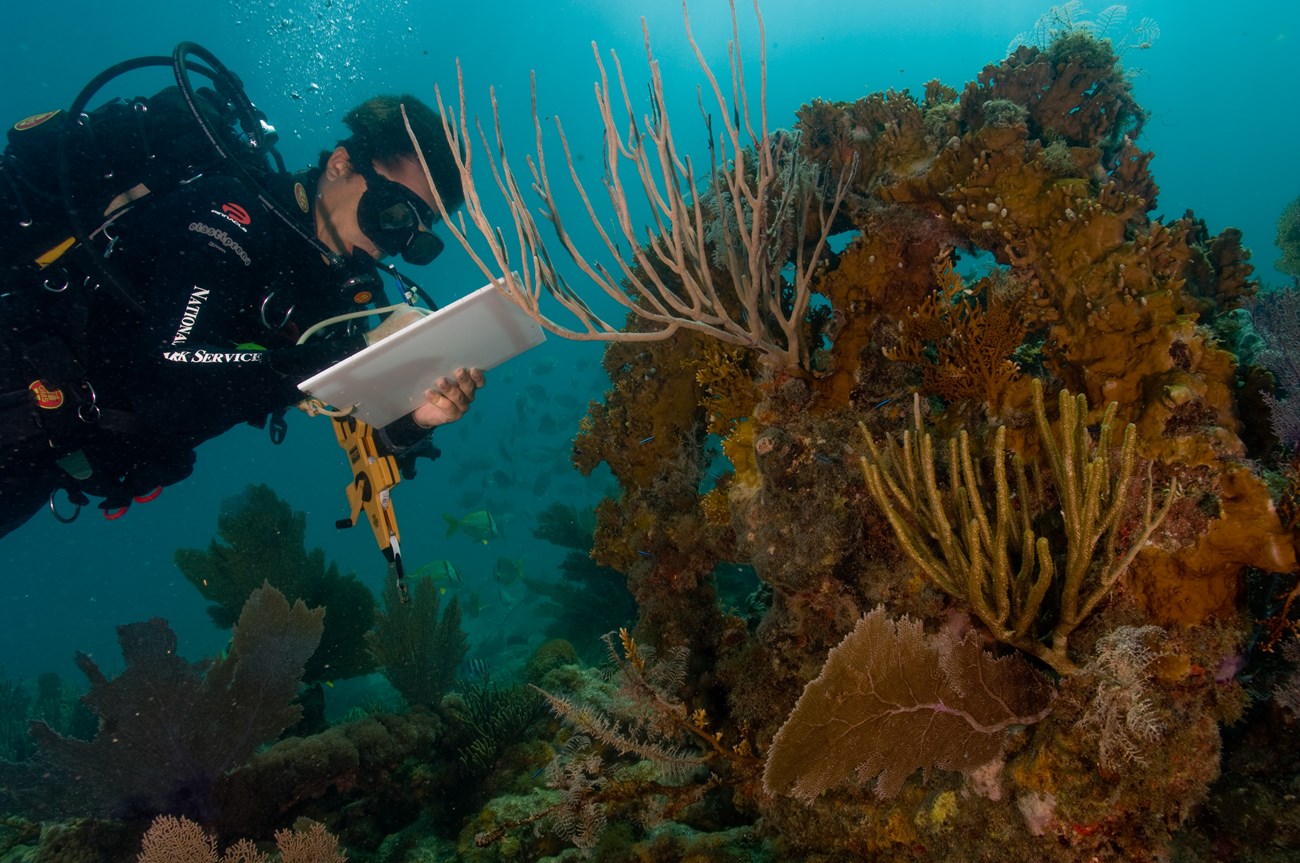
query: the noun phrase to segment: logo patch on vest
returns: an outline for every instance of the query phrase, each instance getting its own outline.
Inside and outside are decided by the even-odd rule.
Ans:
[[[32,382],[28,388],[35,396],[38,407],[48,410],[59,409],[64,403],[64,396],[60,389],[48,389],[40,379]]]
[[[53,110],[29,116],[17,122],[13,127],[15,131],[25,131],[36,127],[58,114],[60,110]]]
[[[295,199],[300,209],[304,214],[308,212],[310,208],[307,194],[304,185],[299,182],[294,185],[294,193]]]
[[[361,291],[353,296],[354,302],[360,305],[363,305],[370,302],[373,298],[372,292],[367,291]]]
[[[231,202],[224,204],[221,208],[221,212],[237,224],[245,226],[251,224],[251,218],[248,212],[240,205]]]

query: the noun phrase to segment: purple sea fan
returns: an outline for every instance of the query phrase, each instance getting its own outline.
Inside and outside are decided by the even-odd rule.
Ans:
[[[934,768],[970,773],[1002,755],[1009,730],[1045,719],[1052,692],[1049,683],[1017,654],[998,659],[982,650],[976,633],[959,640],[945,632],[927,638],[920,621],[906,617],[894,622],[880,606],[860,619],[854,630],[831,651],[820,675],[808,685],[771,745],[763,781],[768,793],[789,794],[809,804],[827,789],[847,782],[876,779],[876,792],[882,800],[896,795],[912,772]]]
[[[1278,683],[1273,693],[1274,700],[1281,706],[1290,710],[1294,714],[1300,717],[1300,639],[1293,638],[1284,645],[1282,652],[1284,659],[1292,665],[1291,671],[1285,679]]]
[[[99,734],[89,742],[63,737],[39,721],[31,729],[40,749],[30,763],[0,766],[0,802],[37,816],[88,815],[128,816],[161,812],[184,813],[206,821],[214,816],[211,786],[218,776],[244,763],[263,744],[274,739],[302,716],[296,698],[304,666],[320,641],[324,609],[308,609],[300,599],[291,606],[282,593],[267,584],[250,595],[235,626],[227,656],[210,662],[191,663],[178,656],[176,636],[166,621],[159,618],[118,627],[126,667],[116,678],[108,679],[90,657],[79,653],[77,660],[91,685],[82,702],[100,718]]]
[[[1267,346],[1257,354],[1257,361],[1273,374],[1282,397],[1267,393],[1265,398],[1271,409],[1271,422],[1274,433],[1282,444],[1293,449],[1300,445],[1300,286],[1262,292],[1255,298],[1252,309],[1252,316],[1256,332]]]

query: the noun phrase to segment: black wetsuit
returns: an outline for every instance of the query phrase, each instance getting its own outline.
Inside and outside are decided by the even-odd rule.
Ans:
[[[302,398],[296,383],[365,346],[360,327],[338,327],[297,346],[298,333],[322,319],[363,308],[368,297],[345,292],[321,254],[266,208],[243,181],[229,176],[202,176],[150,201],[149,196],[113,225],[110,262],[145,308],[143,316],[99,289],[74,337],[63,338],[83,373],[67,394],[32,392],[29,383],[50,376],[23,354],[34,337],[29,321],[22,339],[11,338],[0,360],[0,536],[22,524],[60,487],[102,497],[113,508],[190,474],[195,446],[242,422],[258,422]],[[288,214],[311,232],[317,170],[273,179],[272,191]],[[429,436],[404,417],[380,433],[391,452],[422,446]],[[58,300],[40,298],[46,319],[58,315]],[[104,419],[92,424],[75,420],[77,410]],[[93,476],[76,480],[86,465],[72,453],[84,454]],[[86,409],[91,387],[94,405]]]

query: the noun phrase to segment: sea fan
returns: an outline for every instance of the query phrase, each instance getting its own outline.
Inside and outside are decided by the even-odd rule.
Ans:
[[[853,781],[876,780],[876,793],[882,800],[895,796],[912,772],[934,768],[970,773],[1000,757],[1010,729],[1035,723],[1047,716],[1051,690],[1045,679],[1016,654],[999,659],[983,651],[975,632],[958,642],[950,633],[927,638],[921,621],[906,617],[892,622],[881,606],[861,618],[853,631],[831,651],[820,675],[809,684],[773,741],[762,782],[770,794],[788,794],[810,804],[827,789]]]

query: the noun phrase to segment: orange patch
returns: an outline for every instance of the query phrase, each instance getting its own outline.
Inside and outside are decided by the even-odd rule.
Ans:
[[[25,131],[36,127],[58,114],[60,110],[53,110],[29,116],[15,123],[14,130],[19,131]]]
[[[246,209],[234,203],[227,203],[222,206],[221,211],[240,225],[247,225],[251,223],[251,218]]]
[[[361,291],[354,295],[354,302],[360,305],[368,303],[373,299],[372,293],[368,291]]]
[[[43,409],[52,410],[61,407],[64,402],[63,393],[58,389],[49,389],[39,379],[29,384],[29,389],[35,396],[37,405]]]

